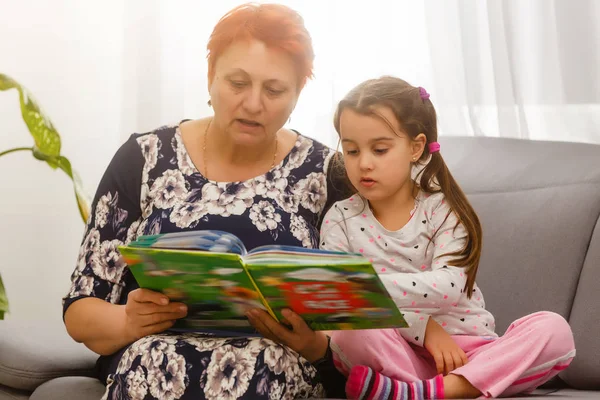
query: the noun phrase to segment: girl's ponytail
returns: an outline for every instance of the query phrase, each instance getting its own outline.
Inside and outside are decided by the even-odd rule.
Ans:
[[[480,222],[476,213],[460,187],[453,177],[439,152],[431,153],[431,158],[423,170],[418,174],[419,183],[422,190],[427,193],[443,192],[445,201],[458,218],[457,225],[462,224],[465,228],[468,234],[466,246],[462,250],[447,255],[458,257],[454,260],[457,266],[465,267],[467,275],[467,281],[465,289],[469,298],[471,298],[481,254],[482,242],[482,231]]]

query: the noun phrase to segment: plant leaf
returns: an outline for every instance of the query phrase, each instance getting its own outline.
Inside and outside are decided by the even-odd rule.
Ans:
[[[73,187],[79,211],[84,223],[86,223],[89,215],[90,209],[90,201],[83,188],[81,180],[78,174],[72,169],[70,161],[64,156],[58,156],[56,160],[58,167],[64,171],[71,179],[73,183]]]
[[[86,191],[84,190],[82,182],[78,174],[74,170],[72,179],[74,187],[75,194],[80,215],[84,223],[87,223],[90,214],[91,204],[91,200],[88,196]]]
[[[50,156],[59,156],[61,147],[61,141],[60,136],[47,116],[45,116],[33,97],[26,89],[11,78],[4,74],[0,74],[0,90],[4,91],[14,88],[19,92],[20,106],[23,119],[27,126],[35,142],[35,146],[40,152]],[[45,161],[55,170],[58,166],[51,157]]]
[[[4,314],[9,311],[8,300],[5,289],[3,283],[1,275],[0,276],[0,320],[4,320]]]

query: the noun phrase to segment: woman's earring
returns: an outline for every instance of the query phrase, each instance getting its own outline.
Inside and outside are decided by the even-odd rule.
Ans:
[[[212,103],[210,99],[207,101],[208,106],[211,107],[212,105]]]
[[[416,162],[416,157],[413,157],[412,160],[414,162]]]

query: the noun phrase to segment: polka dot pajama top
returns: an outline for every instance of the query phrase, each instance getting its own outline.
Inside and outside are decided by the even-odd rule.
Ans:
[[[443,193],[427,194],[420,191],[417,196],[410,220],[404,227],[396,231],[388,231],[377,221],[368,205],[357,195],[335,203],[323,220],[321,231],[321,248],[332,250],[358,252],[370,259],[377,273],[411,327],[398,329],[404,340],[422,347],[428,318],[432,318],[451,335],[464,335],[498,337],[494,331],[494,317],[485,308],[484,298],[479,288],[475,284],[471,299],[467,297],[465,287],[467,279],[464,268],[450,265],[453,258],[446,255],[463,248],[466,242],[467,232],[462,224],[455,227],[457,218],[445,202]]]

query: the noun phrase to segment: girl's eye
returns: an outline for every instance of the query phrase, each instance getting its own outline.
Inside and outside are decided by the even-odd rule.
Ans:
[[[358,154],[358,150],[347,150],[346,153],[348,155],[354,155]]]

